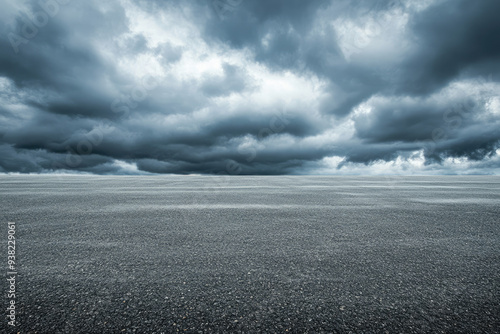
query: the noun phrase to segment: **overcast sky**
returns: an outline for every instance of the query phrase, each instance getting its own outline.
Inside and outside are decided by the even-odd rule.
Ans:
[[[500,174],[500,0],[299,0],[96,1],[58,0],[24,1],[0,0],[0,172],[130,174],[164,173],[203,174]]]

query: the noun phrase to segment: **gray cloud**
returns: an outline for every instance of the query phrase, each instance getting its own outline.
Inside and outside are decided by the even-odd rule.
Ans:
[[[140,3],[87,1],[66,3],[48,0],[22,3],[2,2],[0,49],[0,172],[44,173],[49,172],[77,172],[107,174],[171,173],[260,174],[375,172],[390,165],[398,173],[410,172],[463,173],[467,164],[477,173],[499,171],[500,115],[500,47],[496,41],[500,27],[495,15],[500,9],[498,1],[404,0],[226,1],[223,14],[209,0],[184,3],[165,1]]]
[[[500,23],[495,14],[500,10],[500,3],[496,1],[484,1],[478,2],[462,0],[452,4],[448,1],[443,1],[414,16],[410,22],[413,34],[418,41],[420,48],[410,57],[405,62],[404,66],[407,76],[411,78],[403,87],[408,92],[420,94],[425,94],[445,85],[451,80],[460,75],[467,75],[467,72],[473,71],[475,75],[498,75],[498,60],[500,56],[500,47],[496,37],[500,32]]]

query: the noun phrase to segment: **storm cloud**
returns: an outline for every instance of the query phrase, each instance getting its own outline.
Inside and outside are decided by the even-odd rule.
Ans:
[[[236,175],[247,174],[500,174],[500,22],[497,17],[500,5],[497,0],[315,0],[311,1],[269,0],[201,0],[186,2],[164,1],[88,1],[48,0],[15,2],[0,0],[0,173],[63,173],[140,174],[159,173]]]

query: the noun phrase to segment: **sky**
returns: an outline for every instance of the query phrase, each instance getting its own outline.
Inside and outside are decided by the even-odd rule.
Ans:
[[[22,1],[0,0],[0,173],[177,174],[254,175],[307,174],[362,175],[500,174],[500,0],[291,0],[96,1],[58,0]]]

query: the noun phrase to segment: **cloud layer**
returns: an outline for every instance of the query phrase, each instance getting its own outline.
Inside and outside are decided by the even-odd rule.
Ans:
[[[234,174],[437,174],[460,173],[500,174],[500,46],[497,40],[500,33],[500,3],[495,0],[311,0],[228,0],[180,2],[168,1],[85,1],[51,0],[16,2],[0,0],[3,9],[0,18],[0,172],[44,173],[65,172],[108,174],[189,173]]]

